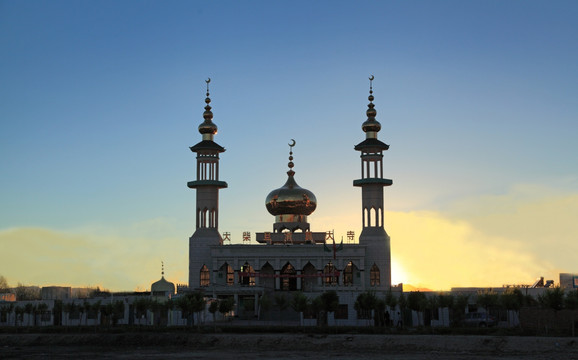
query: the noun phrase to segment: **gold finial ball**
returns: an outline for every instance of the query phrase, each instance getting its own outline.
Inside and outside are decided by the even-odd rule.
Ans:
[[[362,130],[365,132],[379,132],[381,129],[381,124],[377,121],[374,119],[369,119],[363,123],[362,126]]]
[[[293,168],[294,166],[294,164],[291,160],[288,164],[289,168]]]
[[[375,118],[377,113],[376,109],[372,108],[369,108],[366,112],[367,117],[370,118]]]

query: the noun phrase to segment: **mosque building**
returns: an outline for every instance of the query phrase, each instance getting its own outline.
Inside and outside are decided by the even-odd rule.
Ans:
[[[214,141],[217,130],[211,109],[208,78],[204,120],[197,129],[202,136],[201,141],[189,149],[197,155],[197,179],[188,183],[188,187],[196,190],[196,230],[189,240],[189,289],[202,290],[206,295],[216,298],[234,297],[238,314],[248,317],[258,316],[260,297],[300,291],[311,299],[328,290],[335,290],[339,297],[342,316],[355,318],[353,304],[360,293],[371,289],[380,295],[390,290],[401,291],[401,287],[391,287],[390,239],[384,227],[384,187],[392,185],[392,180],[383,178],[383,153],[390,147],[377,138],[382,125],[376,120],[376,110],[373,103],[372,76],[370,80],[369,102],[366,121],[361,124],[366,138],[353,148],[361,153],[361,178],[353,181],[353,185],[361,188],[362,204],[362,230],[358,243],[336,244],[332,232],[313,232],[307,218],[316,210],[317,200],[313,192],[299,186],[295,178],[293,151],[296,142],[292,139],[290,144],[287,180],[283,186],[270,192],[266,197],[265,206],[274,219],[272,230],[256,233],[256,244],[237,244],[225,245],[219,230],[219,190],[227,187],[227,183],[219,179],[219,155],[226,150]],[[249,240],[245,233],[244,240]]]

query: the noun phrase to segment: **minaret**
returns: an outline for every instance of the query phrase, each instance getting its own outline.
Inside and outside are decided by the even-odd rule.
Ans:
[[[202,141],[191,147],[191,151],[197,154],[197,175],[196,180],[187,183],[188,187],[196,189],[196,230],[189,240],[189,287],[194,288],[207,286],[213,282],[212,277],[213,273],[210,246],[222,244],[222,239],[218,229],[219,197],[219,189],[227,187],[227,183],[219,180],[219,154],[226,150],[212,140],[217,133],[217,126],[212,122],[213,116],[210,105],[209,88],[210,78],[206,81],[207,87],[205,112],[203,114],[204,122],[199,125],[198,130],[202,137]]]
[[[381,130],[381,125],[376,119],[376,110],[374,109],[372,83],[374,76],[370,76],[369,102],[367,112],[367,119],[362,125],[362,129],[366,134],[366,139],[354,147],[361,152],[361,179],[354,180],[353,185],[362,188],[362,223],[363,229],[359,238],[360,245],[366,246],[366,252],[364,268],[366,288],[373,288],[381,290],[389,290],[391,285],[391,268],[390,239],[384,228],[384,187],[392,185],[392,180],[383,178],[383,151],[388,150],[389,146],[377,139],[377,133]]]

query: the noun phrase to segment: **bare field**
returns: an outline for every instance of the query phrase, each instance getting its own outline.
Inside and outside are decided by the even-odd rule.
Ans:
[[[532,359],[557,360],[578,359],[578,339],[567,337],[537,337],[458,335],[380,335],[342,334],[338,335],[306,334],[224,334],[172,333],[157,333],[89,334],[0,334],[0,359],[163,359],[167,358],[180,359],[387,359],[399,360],[452,359],[474,360],[498,358],[512,360]]]

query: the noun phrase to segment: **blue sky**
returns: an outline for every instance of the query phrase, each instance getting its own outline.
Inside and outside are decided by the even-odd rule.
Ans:
[[[532,280],[535,276],[577,271],[574,256],[577,229],[573,219],[578,216],[578,4],[573,1],[0,1],[0,271],[12,283],[99,285],[115,289],[147,288],[159,275],[160,261],[165,260],[167,276],[176,282],[186,282],[188,236],[194,231],[194,192],[185,187],[195,177],[194,155],[187,149],[201,139],[196,127],[202,121],[206,77],[210,77],[214,121],[220,128],[215,140],[228,150],[221,157],[221,178],[229,183],[221,193],[220,231],[229,231],[239,243],[242,233],[270,230],[273,220],[264,207],[265,196],[286,181],[288,142],[293,137],[298,142],[294,150],[297,183],[316,193],[319,209],[310,218],[313,231],[335,229],[338,239],[346,230],[360,232],[360,190],[351,185],[359,177],[359,157],[352,147],[364,139],[360,126],[365,119],[369,75],[373,74],[377,118],[383,124],[379,137],[392,146],[383,161],[385,175],[395,181],[386,192],[386,226],[391,237],[395,264],[393,280],[439,288]],[[463,253],[485,251],[488,244],[496,244],[485,257],[499,253],[511,254],[471,269],[471,276],[439,283],[424,262],[443,262],[449,273],[457,266],[442,251],[449,245]],[[437,259],[421,260],[422,266],[413,263],[433,250],[442,252]],[[497,269],[493,279],[477,279],[474,275]],[[509,269],[517,268],[516,277],[508,277]]]

